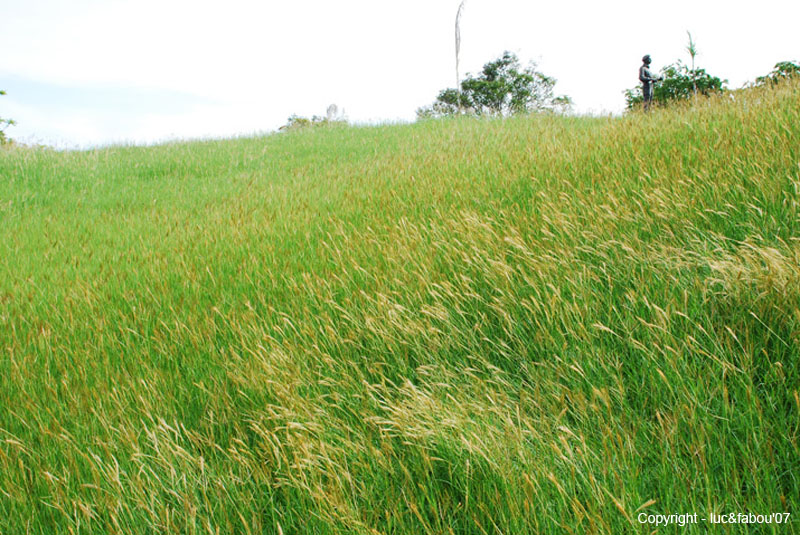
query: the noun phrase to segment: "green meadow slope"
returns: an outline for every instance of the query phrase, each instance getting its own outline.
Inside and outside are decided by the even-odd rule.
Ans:
[[[0,152],[0,533],[210,533],[408,534],[644,533],[656,528],[639,522],[640,514],[792,513],[788,525],[726,526],[722,532],[794,533],[800,529],[800,87],[797,83],[625,118],[524,117],[505,120],[448,120],[394,126],[320,128],[258,138],[65,152],[16,148]],[[701,521],[684,532],[705,534],[710,525]]]

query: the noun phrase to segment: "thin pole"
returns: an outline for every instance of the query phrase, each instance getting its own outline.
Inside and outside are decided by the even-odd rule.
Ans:
[[[455,23],[455,48],[456,82],[456,86],[458,94],[458,107],[460,112],[462,108],[462,96],[460,83],[459,64],[459,57],[461,40],[460,29],[460,18],[465,4],[465,0],[462,0],[459,5],[457,12]]]

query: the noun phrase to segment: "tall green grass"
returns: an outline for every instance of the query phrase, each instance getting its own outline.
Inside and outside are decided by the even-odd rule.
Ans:
[[[639,513],[800,513],[800,85],[788,85],[619,119],[534,116],[492,121],[463,119],[394,126],[315,129],[258,138],[65,152],[19,148],[0,152],[0,533],[439,533],[443,534],[648,533],[656,528],[637,521]],[[716,526],[723,532],[794,533],[800,517],[786,525]],[[704,533],[715,527],[702,522],[681,532]]]

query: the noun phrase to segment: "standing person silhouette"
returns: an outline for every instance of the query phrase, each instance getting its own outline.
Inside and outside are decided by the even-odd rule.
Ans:
[[[655,76],[650,69],[651,59],[650,55],[645,55],[642,59],[643,63],[639,70],[639,79],[642,83],[642,87],[644,110],[648,111],[652,102],[653,98],[654,83],[663,80],[663,76]]]

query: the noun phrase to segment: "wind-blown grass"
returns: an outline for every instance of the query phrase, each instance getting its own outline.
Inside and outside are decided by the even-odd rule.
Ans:
[[[638,513],[800,513],[800,85],[786,85],[626,118],[525,117],[494,121],[460,119],[381,127],[316,129],[251,139],[65,152],[15,148],[0,153],[0,533],[640,533],[655,528],[638,522]],[[788,525],[754,526],[765,533],[792,533],[797,517]],[[685,531],[704,534],[710,525],[701,522]]]

